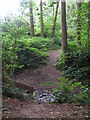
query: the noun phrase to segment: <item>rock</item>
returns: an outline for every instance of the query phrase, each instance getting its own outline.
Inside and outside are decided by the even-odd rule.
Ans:
[[[54,98],[52,98],[51,97],[50,102],[54,102]]]
[[[37,101],[50,102],[54,102],[54,97],[52,92],[47,90],[38,90],[34,92],[33,96]]]

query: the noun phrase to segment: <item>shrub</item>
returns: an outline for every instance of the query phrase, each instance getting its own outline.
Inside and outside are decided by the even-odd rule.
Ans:
[[[15,97],[20,99],[23,100],[24,98],[23,91],[22,93],[21,89],[15,87],[14,83],[13,82],[9,77],[5,70],[6,69],[3,69],[2,76],[2,95],[4,96],[11,97]]]
[[[55,102],[59,103],[68,102],[75,102],[86,103],[90,103],[89,100],[88,93],[88,89],[87,85],[83,86],[81,82],[73,82],[70,80],[66,78],[62,77],[59,78],[58,89],[55,89],[54,87],[53,91],[55,98]]]
[[[53,39],[49,38],[45,38],[36,37],[32,38],[32,40],[30,42],[30,47],[32,47],[36,48],[40,50],[46,51],[54,49],[60,49],[61,43],[60,38],[58,37],[54,37]]]
[[[20,89],[15,87],[10,84],[3,83],[2,88],[2,92],[3,96],[12,97],[18,98],[22,100],[24,99],[24,97],[23,93]]]
[[[64,76],[71,78],[73,78],[77,80],[85,79],[89,79],[90,77],[89,73],[90,69],[90,62],[89,64],[90,58],[90,52],[85,49],[81,50],[83,49],[76,51],[70,51],[63,55],[61,55],[61,56],[57,63],[56,67],[59,69],[63,70]]]
[[[2,52],[2,64],[3,62],[2,66],[6,71],[7,73],[7,70],[9,74],[12,75],[19,70],[25,67],[33,68],[38,67],[39,67],[40,64],[46,64],[47,59],[47,55],[44,51],[40,50],[37,48],[31,47],[30,40],[27,38],[25,38],[21,40],[20,39],[16,41],[16,44],[14,40],[4,39],[3,42],[2,49],[3,47]],[[36,41],[34,45],[38,46],[37,45],[37,43]]]
[[[47,54],[45,52],[41,51],[36,48],[30,48],[26,47],[28,48],[23,48],[23,49],[17,52],[18,57],[18,61],[19,65],[29,68],[34,68],[39,67],[40,64],[46,64],[47,58]]]

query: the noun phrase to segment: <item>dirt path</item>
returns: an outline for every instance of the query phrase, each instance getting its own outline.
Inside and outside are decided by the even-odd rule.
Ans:
[[[3,117],[8,118],[82,118],[87,117],[88,106],[83,106],[72,104],[74,103],[70,104],[67,103],[61,104],[56,105],[58,104],[44,103],[45,102],[38,103],[36,100],[30,99],[27,101],[21,101],[17,99],[13,99],[9,98],[8,99],[4,98],[3,101]],[[31,86],[35,88],[33,89],[40,89],[40,83],[50,82],[57,81],[55,82],[59,81],[57,80],[61,72],[57,71],[55,68],[55,66],[57,59],[60,55],[60,51],[56,50],[55,50],[48,53],[49,57],[49,60],[47,65],[42,66],[41,65],[39,69],[36,69],[32,71],[30,70],[25,70],[19,75],[14,78],[14,80],[22,82]],[[51,87],[45,87],[42,89],[51,89]]]
[[[20,74],[13,79],[16,81],[17,81],[30,85],[28,86],[32,86],[36,91],[36,89],[40,89],[40,84],[42,83],[51,82],[49,83],[56,81],[57,83],[58,79],[58,78],[61,72],[56,70],[55,65],[57,61],[57,59],[58,59],[60,55],[60,51],[58,50],[53,50],[48,53],[49,57],[49,60],[47,65],[40,66],[40,68],[33,70],[25,70]],[[47,88],[43,88],[45,89],[49,89],[49,87],[45,87]]]
[[[9,98],[7,99],[3,99],[4,106],[3,109],[3,118],[65,118],[65,120],[67,120],[67,118],[81,118],[81,120],[85,120],[82,118],[87,118],[88,116],[88,106],[84,106],[76,105],[72,103],[73,104],[65,103],[56,105],[58,104],[56,104],[44,103],[44,102],[40,104],[34,100],[31,100],[31,99],[28,101],[21,101],[17,99],[13,99]]]

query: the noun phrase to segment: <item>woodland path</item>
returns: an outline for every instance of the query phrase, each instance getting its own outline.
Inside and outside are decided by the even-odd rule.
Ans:
[[[82,120],[83,120],[84,116],[88,114],[86,113],[85,115],[83,112],[84,110],[88,111],[87,108],[88,110],[87,106],[79,106],[72,103],[73,104],[66,103],[60,104],[56,105],[58,104],[47,103],[43,102],[39,103],[35,100],[30,98],[28,101],[21,101],[15,98],[7,98],[9,99],[3,98],[4,107],[3,108],[3,117],[10,118],[82,118]],[[34,87],[35,90],[40,89],[40,84],[42,83],[49,82],[58,81],[58,78],[61,73],[61,72],[56,70],[55,66],[57,59],[60,55],[60,51],[58,50],[53,50],[48,53],[49,57],[49,60],[47,65],[40,66],[40,68],[39,69],[31,70],[26,70],[22,71],[22,73],[18,75],[14,78],[14,80],[22,82],[24,84],[30,85],[30,86]],[[50,85],[49,87],[45,87],[42,89],[51,89]]]
[[[27,84],[27,85],[33,87],[36,91],[36,89],[40,89],[40,87],[41,89],[40,84],[43,83],[49,82],[49,83],[53,82],[57,82],[58,80],[58,78],[61,73],[60,71],[56,70],[55,65],[57,61],[57,59],[58,59],[60,55],[60,51],[58,50],[53,50],[49,52],[48,53],[48,61],[47,65],[41,65],[38,69],[30,70],[25,70],[20,74],[15,77],[14,76],[14,80],[22,83]],[[49,89],[49,87],[45,87],[47,88],[43,88],[45,89]]]

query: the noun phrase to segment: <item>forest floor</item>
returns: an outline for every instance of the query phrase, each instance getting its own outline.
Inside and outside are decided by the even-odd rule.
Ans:
[[[46,102],[39,102],[34,99],[30,98],[28,100],[24,101],[20,101],[19,99],[13,98],[3,98],[3,118],[67,118],[79,118],[83,119],[88,117],[88,107],[87,105],[83,105],[71,103],[72,104],[68,103],[57,104]],[[37,69],[31,70],[24,70],[18,75],[13,78],[13,80],[17,81],[29,86],[29,85],[35,89],[35,90],[40,89],[50,90],[53,86],[43,86],[45,87],[41,88],[40,84],[50,82],[48,83],[54,82],[58,82],[58,77],[60,76],[61,72],[57,70],[56,71],[55,65],[57,60],[60,56],[60,51],[58,50],[53,50],[48,53],[49,57],[48,64],[46,65],[41,66]]]

